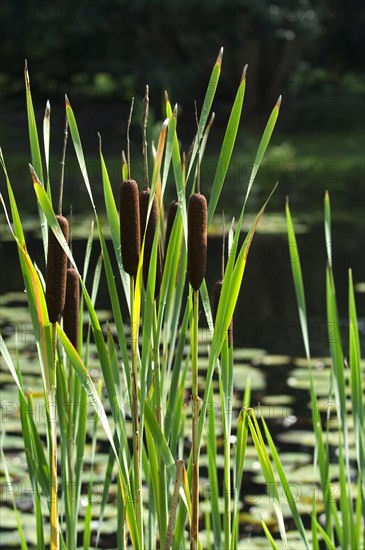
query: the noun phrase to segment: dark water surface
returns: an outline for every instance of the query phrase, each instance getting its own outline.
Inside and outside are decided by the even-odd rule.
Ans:
[[[250,253],[234,320],[235,360],[235,386],[232,423],[234,436],[247,378],[252,382],[252,404],[258,417],[264,416],[276,441],[292,490],[298,495],[297,505],[302,514],[305,527],[309,529],[312,494],[318,490],[311,463],[314,441],[311,425],[311,411],[309,407],[309,380],[306,362],[302,359],[303,349],[289,260],[287,238],[280,230],[272,231],[268,225],[267,230],[256,235]],[[331,405],[328,396],[330,384],[330,367],[325,310],[325,249],[322,225],[302,226],[297,236],[301,257],[309,318],[315,382],[319,408],[324,418]],[[14,359],[14,333],[18,330],[25,385],[34,389],[41,387],[35,352],[31,326],[23,308],[25,296],[18,297],[23,288],[16,248],[13,240],[3,240],[1,246],[2,271],[0,291],[1,301],[1,326]],[[268,494],[255,451],[250,444],[247,450],[243,485],[240,496],[240,532],[244,538],[241,549],[269,548],[266,540],[262,539],[261,518],[274,528],[276,523],[272,503]],[[362,227],[336,224],[333,235],[334,269],[340,318],[343,324],[346,355],[347,269],[352,266],[355,285],[364,282],[365,264]],[[6,435],[4,446],[10,473],[18,488],[26,479],[25,460],[18,415],[8,405],[17,402],[16,390],[6,366],[2,362],[0,374],[1,397]],[[9,500],[1,500],[2,533],[0,548],[18,548],[16,527]],[[207,280],[208,289],[212,289],[220,275],[221,238],[211,237],[209,241]],[[115,486],[112,485],[110,502],[107,507],[100,548],[115,548]],[[102,485],[109,444],[101,428],[98,432],[98,447],[95,470],[95,483]],[[25,532],[30,542],[35,540],[30,498],[16,496]],[[30,223],[27,241],[29,252],[42,270],[44,266],[42,246]],[[110,319],[108,291],[103,275],[96,307],[102,310],[101,320]],[[204,356],[209,335],[202,322],[201,334],[200,391],[204,389],[206,362]],[[206,458],[203,450],[201,464],[202,495],[201,510],[209,507]],[[73,247],[76,260],[81,266],[85,248],[85,236],[74,233]],[[364,340],[364,313],[365,297],[362,284],[356,294],[361,334]],[[223,438],[217,384],[215,384],[217,443],[220,450]],[[93,271],[100,249],[95,241],[87,285],[91,288]],[[101,370],[92,352],[90,368],[96,380]],[[289,547],[300,550],[301,546],[293,533]],[[289,509],[284,511],[288,530],[293,526]],[[223,472],[223,461],[217,460],[219,480]],[[337,427],[333,413],[329,421],[330,430]],[[334,436],[332,451],[335,464],[337,442]],[[186,403],[187,421],[190,422],[190,405]],[[87,465],[90,448],[88,440],[85,458]],[[321,513],[321,495],[318,495],[318,512]],[[94,511],[96,521],[99,508],[95,504]],[[80,543],[83,529],[80,524]],[[112,259],[114,253],[109,242]]]
[[[270,216],[266,216],[270,222],[255,235],[250,251],[242,286],[234,318],[234,333],[235,345],[239,347],[259,347],[274,353],[297,355],[302,353],[302,342],[288,251],[287,235],[281,232],[285,221],[283,216],[278,230],[276,215],[274,225],[270,221]],[[325,287],[326,252],[322,224],[310,225],[298,224],[297,238],[305,288],[313,354],[322,354],[328,351],[327,339]],[[333,230],[333,259],[339,315],[344,320],[347,316],[348,268],[352,268],[357,300],[358,316],[365,317],[365,292],[361,285],[365,280],[365,249],[364,226],[358,223],[354,225],[337,223]],[[22,280],[16,245],[11,239],[1,243],[0,257],[2,267],[0,281],[0,296],[7,292],[22,290]],[[208,291],[212,292],[216,280],[220,278],[221,264],[221,237],[209,237],[207,272],[206,276]],[[26,241],[31,256],[44,273],[43,247],[36,232],[30,230]],[[74,231],[73,252],[78,265],[82,266],[89,223],[83,219],[81,235]],[[102,275],[97,304],[99,308],[106,309],[110,307],[106,281]],[[100,252],[100,244],[94,243],[88,281],[90,286],[93,267]],[[114,260],[114,252],[109,241],[110,257]],[[73,224],[77,228],[77,218]]]

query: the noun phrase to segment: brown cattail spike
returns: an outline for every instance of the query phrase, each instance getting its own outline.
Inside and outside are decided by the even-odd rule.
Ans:
[[[189,198],[188,219],[188,271],[189,281],[192,287],[195,291],[199,290],[206,273],[207,239],[207,204],[205,196],[199,193],[195,193]]]
[[[221,279],[215,283],[214,291],[213,304],[213,320],[215,323],[220,298],[223,284],[223,280]],[[232,345],[233,341],[233,319],[231,319],[227,332],[228,344],[229,348]]]
[[[71,267],[67,269],[66,288],[66,295],[65,304],[63,312],[63,325],[65,333],[76,350],[78,345],[79,323],[79,314],[80,292],[79,277],[77,271]]]
[[[175,201],[172,201],[169,207],[167,221],[165,237],[165,259],[166,257],[170,238],[174,223],[177,212],[178,212],[179,204],[177,200],[173,200]]]
[[[61,246],[51,229],[49,228],[46,278],[46,300],[50,322],[54,323],[58,321],[64,308],[66,291],[67,257]],[[67,219],[60,215],[56,215],[57,219],[63,234],[67,242],[69,237],[69,227]]]
[[[143,278],[145,289],[147,286],[149,270],[154,238],[158,223],[158,204],[156,195],[154,195],[146,232],[144,249],[143,270]],[[145,189],[140,194],[141,231],[142,239],[145,232],[149,201],[151,192],[150,189]],[[162,277],[162,263],[160,241],[158,244],[156,269],[155,298],[159,295]]]
[[[122,182],[120,190],[120,223],[121,245],[123,268],[130,276],[136,276],[140,253],[140,224],[139,201],[138,184],[133,180],[129,179]]]

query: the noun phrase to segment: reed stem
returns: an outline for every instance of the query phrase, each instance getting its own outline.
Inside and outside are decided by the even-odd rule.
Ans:
[[[144,99],[143,126],[143,144],[142,142],[143,150],[144,163],[145,183],[145,189],[148,189],[149,185],[148,157],[147,138],[147,128],[149,109],[149,87],[150,86],[146,85],[145,95]]]
[[[51,542],[50,546],[51,550],[58,550],[59,546],[58,503],[58,497],[57,456],[57,431],[56,394],[56,373],[57,355],[56,357],[57,332],[56,323],[52,323],[52,339],[54,359],[53,367],[51,368],[50,379],[50,404],[49,402],[51,439],[50,444],[51,479],[51,513],[50,517],[51,531]]]
[[[190,549],[197,550],[198,546],[199,518],[199,454],[198,431],[199,409],[198,382],[198,326],[199,304],[199,289],[193,292],[193,312],[192,335],[191,349],[192,357],[192,517],[191,526]]]

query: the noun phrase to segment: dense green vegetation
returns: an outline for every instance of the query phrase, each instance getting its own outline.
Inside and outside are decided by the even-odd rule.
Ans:
[[[245,70],[240,81],[220,150],[215,156],[206,156],[210,134],[210,113],[221,70],[221,51],[214,66],[194,134],[193,146],[187,160],[179,147],[177,126],[179,115],[166,95],[165,120],[159,127],[154,149],[146,138],[147,92],[144,113],[144,160],[139,180],[149,192],[147,220],[155,200],[159,206],[154,233],[148,238],[148,222],[136,231],[125,240],[126,216],[140,204],[133,200],[126,211],[122,193],[118,211],[117,189],[136,188],[134,167],[127,145],[118,179],[112,184],[100,137],[99,156],[101,179],[91,180],[74,111],[66,98],[66,115],[68,128],[93,219],[83,261],[77,266],[62,218],[63,176],[59,194],[49,162],[50,109],[48,105],[43,122],[42,142],[38,137],[27,69],[25,75],[31,165],[29,177],[38,202],[42,242],[47,263],[45,275],[29,255],[20,207],[23,200],[22,190],[15,190],[2,151],[0,159],[7,190],[1,201],[9,232],[17,246],[38,357],[33,366],[42,372],[42,388],[34,391],[23,383],[20,347],[12,357],[2,336],[0,340],[1,353],[18,392],[19,408],[31,492],[36,548],[73,549],[80,544],[78,533],[81,521],[81,544],[85,550],[98,543],[113,476],[118,487],[114,505],[117,511],[113,525],[118,548],[186,548],[189,543],[192,550],[208,547],[238,550],[242,542],[240,535],[240,493],[244,480],[246,453],[249,442],[266,485],[276,521],[261,520],[261,529],[272,549],[289,548],[283,501],[289,506],[297,537],[304,548],[364,548],[364,476],[365,467],[363,382],[360,341],[351,270],[348,281],[348,315],[346,345],[341,335],[333,270],[331,207],[327,192],[324,203],[324,227],[326,250],[326,303],[330,367],[324,397],[336,405],[330,434],[330,417],[321,417],[313,371],[305,295],[297,244],[288,200],[286,206],[288,242],[311,397],[312,427],[315,438],[314,468],[318,482],[310,498],[309,526],[307,530],[282,462],[264,418],[259,420],[251,403],[251,379],[246,379],[237,417],[233,418],[235,364],[234,345],[229,332],[255,233],[277,186],[263,173],[265,199],[251,219],[243,243],[241,237],[247,202],[252,199],[279,113],[281,98],[276,100],[250,159],[247,177],[229,185],[235,165],[233,154],[246,88]],[[229,187],[230,202],[236,217],[227,229],[226,253],[217,259],[217,278],[222,279],[219,301],[214,311],[204,276],[207,232],[219,205],[224,186]],[[81,289],[81,300],[75,300],[74,318],[87,323],[87,331],[69,334],[61,298],[51,323],[48,269],[65,271],[67,257]],[[109,454],[96,503],[94,497],[94,465],[98,440],[98,424],[104,430]],[[95,304],[102,270],[106,278],[114,325],[103,327]],[[201,508],[200,453],[206,448],[209,505]],[[168,188],[179,201],[167,246],[165,214]],[[295,155],[285,143],[271,150],[271,160],[281,171]],[[9,489],[9,504],[14,509],[21,550],[29,548],[18,505]],[[210,190],[201,220],[196,211],[191,224],[191,199]],[[223,457],[218,453],[217,420],[211,410],[212,404],[220,408]],[[133,266],[126,271],[126,259],[131,241],[138,244]],[[95,233],[101,252],[95,266],[89,264]],[[42,400],[44,415],[42,422],[34,420],[35,399]],[[309,170],[316,162],[314,142],[305,151]],[[199,324],[204,315],[209,329],[202,344],[199,340]],[[158,257],[165,249],[162,280],[157,283]],[[91,345],[98,363],[98,381],[90,367]],[[106,217],[113,247],[107,248],[102,217]],[[9,488],[13,481],[2,451],[4,477]],[[204,175],[211,162],[214,158],[210,188]],[[85,468],[87,437],[91,442],[91,457]],[[202,244],[190,256],[193,238]],[[333,480],[337,481],[339,497],[333,498]],[[150,264],[144,282],[142,274],[145,261]],[[123,318],[121,302],[127,304],[128,314]],[[241,184],[240,201],[233,190]],[[204,364],[204,383],[198,378]],[[92,284],[86,275],[93,268]],[[63,293],[62,283],[53,292]],[[187,400],[193,413],[187,415]],[[223,478],[217,475],[220,463]],[[100,189],[97,202],[95,188]]]

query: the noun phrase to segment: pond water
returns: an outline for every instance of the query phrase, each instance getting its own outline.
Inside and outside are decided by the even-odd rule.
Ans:
[[[318,512],[321,513],[321,498],[311,464],[315,437],[311,430],[308,366],[303,357],[303,348],[298,318],[282,218],[275,215],[254,239],[234,320],[235,361],[234,380],[233,436],[247,378],[252,382],[252,404],[258,417],[265,416],[280,452],[280,456],[306,526],[309,530],[313,492],[317,495]],[[302,226],[298,235],[310,323],[315,385],[318,399],[318,408],[325,420],[327,412],[334,463],[336,459],[337,438],[330,433],[337,427],[334,405],[328,397],[330,382],[330,365],[325,317],[325,252],[322,226]],[[3,269],[0,288],[1,302],[1,329],[11,353],[15,358],[15,332],[17,332],[24,383],[33,390],[42,389],[30,321],[26,308],[16,249],[13,242],[3,240],[1,254]],[[17,407],[17,394],[10,374],[2,361],[0,375],[3,428],[6,432],[3,445],[19,508],[22,512],[22,524],[29,542],[35,547],[35,533],[30,494],[23,488],[28,486],[25,457]],[[240,497],[240,532],[242,539],[239,549],[268,548],[267,540],[261,536],[261,518],[272,528],[276,525],[274,511],[253,446],[248,445],[243,486]],[[345,327],[347,311],[347,268],[352,266],[358,291],[357,295],[361,334],[364,339],[364,301],[363,284],[365,267],[361,228],[336,225],[333,240],[335,273],[340,315]],[[15,516],[3,485],[0,548],[18,548]],[[116,488],[113,484],[102,527],[101,548],[115,548]],[[208,288],[212,289],[220,271],[221,239],[213,235],[209,242],[207,278]],[[95,495],[103,480],[109,445],[101,426],[98,430],[98,451],[96,456]],[[200,388],[204,389],[209,335],[203,324],[200,334],[201,359],[199,363]],[[43,264],[42,251],[35,224],[30,221],[28,249],[42,269]],[[102,322],[110,319],[106,282],[102,279],[97,304]],[[207,458],[203,450],[201,459],[202,511],[209,505],[209,492],[204,490],[207,479]],[[81,261],[85,247],[84,234],[74,233],[74,256]],[[90,351],[90,371],[95,380],[101,375],[93,346]],[[217,405],[216,411],[218,448],[222,448],[222,423]],[[303,548],[294,532],[289,534],[290,548]],[[287,505],[284,511],[289,531],[292,526],[290,510]],[[89,464],[90,439],[85,454],[85,465]],[[333,479],[333,497],[338,498],[338,486]],[[92,259],[93,266],[100,250],[96,244]],[[186,406],[187,424],[191,421],[189,402]],[[217,460],[218,472],[223,473],[223,460]],[[96,504],[93,511],[96,526],[99,510]],[[215,381],[215,403],[219,403],[217,383]],[[350,441],[353,436],[353,426],[349,415]],[[40,430],[46,431],[40,414],[39,422]],[[89,228],[89,220],[84,220],[82,226]],[[205,548],[204,531],[200,537]],[[2,483],[5,476],[1,468]]]

